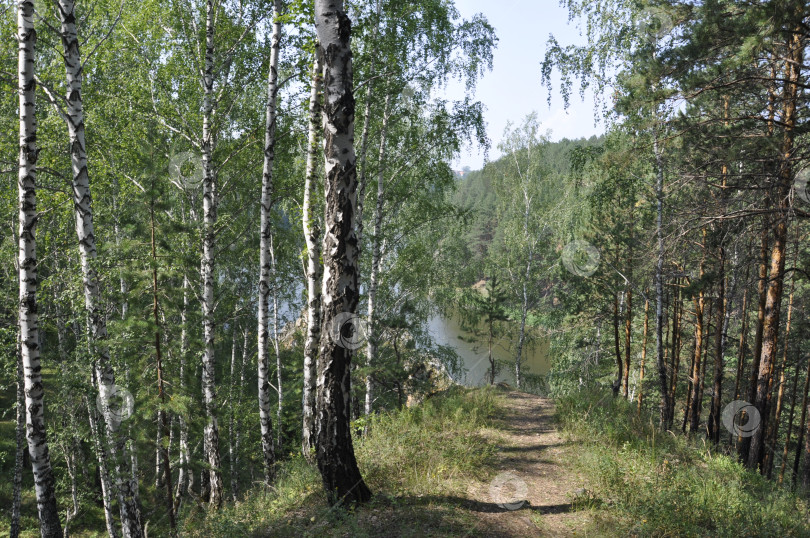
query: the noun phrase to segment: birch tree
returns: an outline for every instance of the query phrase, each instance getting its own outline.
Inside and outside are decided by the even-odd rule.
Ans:
[[[50,459],[44,411],[44,394],[41,371],[40,352],[41,339],[38,324],[36,235],[37,211],[36,185],[38,152],[37,141],[37,123],[35,111],[36,97],[36,84],[35,80],[36,60],[35,47],[37,35],[33,22],[34,14],[34,2],[29,0],[18,0],[17,8],[18,75],[19,113],[18,207],[19,211],[18,259],[19,297],[19,329],[24,380],[26,419],[26,433],[34,480],[41,535],[45,538],[61,537],[62,531],[55,495],[55,481]]]
[[[143,535],[140,513],[136,500],[137,492],[132,490],[133,483],[123,477],[121,462],[129,459],[124,443],[117,447],[118,424],[109,408],[110,392],[115,384],[115,378],[106,341],[108,337],[106,320],[101,303],[101,293],[96,266],[97,254],[88,168],[82,90],[82,75],[83,67],[76,23],[75,4],[73,0],[59,0],[59,11],[67,86],[64,114],[69,133],[72,174],[73,200],[81,265],[85,304],[88,320],[89,335],[88,342],[93,358],[97,387],[101,397],[109,455],[113,459],[117,475],[116,482],[122,528],[124,537],[138,537]]]
[[[281,0],[275,0],[273,6],[273,22],[270,40],[271,51],[267,90],[266,118],[261,197],[260,238],[260,268],[258,314],[258,379],[260,422],[265,483],[269,486],[273,480],[275,460],[270,395],[270,376],[268,359],[269,351],[269,303],[271,287],[275,288],[271,255],[272,243],[272,229],[271,212],[273,204],[273,167],[275,156],[275,137],[277,117],[276,106],[278,91],[278,66],[282,25],[279,19],[282,5]]]
[[[307,311],[306,310],[307,326],[304,346],[303,383],[302,406],[303,411],[302,434],[302,452],[307,461],[314,462],[313,453],[316,445],[314,416],[316,389],[315,383],[319,341],[321,334],[321,249],[320,241],[321,229],[319,218],[313,215],[313,192],[319,187],[317,158],[319,134],[321,126],[321,107],[323,76],[323,65],[321,47],[316,45],[312,70],[310,91],[307,153],[302,212],[302,220],[306,249]]]
[[[359,252],[356,232],[357,176],[353,139],[354,131],[354,103],[352,77],[351,22],[346,14],[342,0],[315,0],[315,25],[325,64],[324,78],[325,156],[325,215],[322,337],[320,344],[317,373],[316,427],[317,431],[317,461],[329,504],[362,504],[370,499],[371,492],[364,482],[356,462],[349,424],[350,368],[353,351],[344,339],[352,337],[353,326],[345,327],[345,317],[355,316],[359,298],[358,280]]]

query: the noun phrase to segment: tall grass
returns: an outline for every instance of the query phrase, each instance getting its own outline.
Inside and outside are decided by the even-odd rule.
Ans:
[[[580,445],[576,464],[589,480],[590,489],[577,500],[595,508],[600,530],[616,535],[641,536],[720,536],[727,537],[754,536],[810,536],[810,522],[807,502],[755,473],[748,471],[731,456],[713,453],[702,440],[688,441],[684,436],[661,432],[655,427],[655,418],[648,416],[637,417],[634,404],[600,393],[583,392],[561,398],[557,404],[557,416],[564,431]]]
[[[364,530],[374,510],[380,503],[407,512],[414,525],[422,522],[418,519],[424,511],[426,520],[431,517],[418,501],[425,497],[438,498],[463,492],[464,480],[485,472],[496,448],[484,438],[483,432],[496,412],[496,398],[493,389],[471,390],[455,387],[412,408],[375,415],[369,422],[369,434],[355,441],[355,450],[363,476],[375,495],[370,509],[362,508],[356,513],[347,513],[327,507],[317,469],[296,455],[280,464],[274,488],[256,487],[237,502],[230,503],[217,512],[197,506],[189,507],[182,516],[182,535],[191,537],[246,536],[373,535]]]

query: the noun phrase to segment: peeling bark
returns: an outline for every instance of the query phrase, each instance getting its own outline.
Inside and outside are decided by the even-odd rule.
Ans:
[[[354,106],[352,71],[352,54],[350,45],[351,23],[340,0],[315,0],[316,29],[325,60],[325,141],[324,145],[326,178],[325,185],[325,223],[322,332],[317,371],[318,392],[316,401],[317,439],[317,461],[329,504],[361,504],[371,499],[371,493],[362,478],[354,455],[349,420],[349,406],[351,382],[350,373],[353,351],[339,345],[332,324],[339,324],[341,315],[354,315],[359,301],[358,277],[359,251],[356,232],[357,206],[357,174],[353,140],[354,130]]]

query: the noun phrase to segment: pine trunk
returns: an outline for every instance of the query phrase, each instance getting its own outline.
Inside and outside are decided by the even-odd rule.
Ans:
[[[699,428],[701,410],[702,374],[701,362],[703,347],[704,319],[703,321],[705,298],[705,291],[701,288],[698,295],[695,300],[695,353],[691,375],[692,379],[692,387],[689,429],[690,434],[696,433]],[[700,273],[701,280],[704,275],[703,262],[701,262]],[[705,229],[704,231],[704,246],[705,244]]]
[[[804,55],[803,24],[797,23],[791,34],[788,50],[789,59],[786,63],[782,119],[785,130],[780,155],[787,156],[780,165],[774,200],[778,214],[774,230],[774,242],[770,256],[770,267],[763,329],[762,352],[754,404],[759,411],[763,422],[768,422],[767,398],[771,371],[776,358],[780,316],[780,308],[784,281],[785,255],[791,199],[789,195],[794,182],[794,171],[790,158],[794,150],[794,130],[797,120],[797,103],[802,64]],[[761,423],[751,438],[751,445],[747,463],[748,468],[755,469],[761,464],[765,449],[765,433],[769,424]],[[801,9],[799,18],[804,15]]]
[[[663,278],[664,256],[663,223],[664,183],[663,157],[658,138],[658,131],[655,129],[653,145],[656,169],[656,234],[658,245],[657,259],[655,273],[656,305],[656,362],[658,373],[661,397],[660,410],[660,422],[662,427],[666,428],[673,421],[670,412],[671,407],[669,402],[666,364],[664,358],[663,326],[664,322],[663,301]]]
[[[649,319],[649,300],[645,299],[644,313],[645,313],[643,334],[642,339],[642,347],[640,364],[639,375],[638,411],[640,416],[643,405],[643,385],[645,374],[648,335]]]
[[[717,301],[714,363],[713,386],[712,390],[711,407],[708,422],[708,438],[716,445],[720,442],[720,421],[722,388],[724,369],[724,352],[723,329],[726,317],[725,280],[725,248],[720,245],[720,264],[718,278],[718,285],[719,289]]]
[[[764,325],[768,276],[768,221],[766,217],[761,235],[760,256],[758,279],[758,295],[759,299],[754,349],[754,354],[747,398],[747,402],[754,402],[756,398],[758,377],[760,368]],[[752,438],[747,436],[738,438],[739,456],[741,461],[747,465]]]

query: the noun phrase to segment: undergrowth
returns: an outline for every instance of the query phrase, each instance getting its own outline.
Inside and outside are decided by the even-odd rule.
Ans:
[[[638,416],[635,404],[600,393],[578,392],[557,401],[557,416],[564,432],[578,444],[576,464],[591,485],[574,503],[595,509],[599,531],[615,535],[640,536],[761,536],[765,537],[810,536],[810,523],[807,502],[758,474],[747,470],[732,456],[712,452],[703,440],[688,441],[685,437],[657,430],[655,418],[646,415]]]
[[[496,412],[496,397],[493,390],[472,390],[455,387],[412,408],[375,415],[370,422],[369,433],[355,441],[355,450],[363,477],[374,494],[373,502],[351,513],[328,507],[316,467],[306,463],[300,455],[279,464],[274,488],[254,488],[241,499],[215,511],[196,506],[188,507],[182,517],[181,535],[197,537],[228,536],[300,536],[323,535],[381,536],[393,525],[411,528],[417,537],[427,530],[434,532],[466,525],[465,514],[457,514],[448,500],[463,492],[464,479],[484,474],[496,448],[481,435]]]

